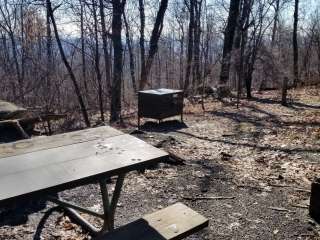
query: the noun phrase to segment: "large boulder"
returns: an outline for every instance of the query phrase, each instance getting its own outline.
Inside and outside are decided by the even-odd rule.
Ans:
[[[12,103],[1,100],[0,101],[0,120],[4,120],[20,118],[24,116],[27,112],[27,109],[20,107]]]

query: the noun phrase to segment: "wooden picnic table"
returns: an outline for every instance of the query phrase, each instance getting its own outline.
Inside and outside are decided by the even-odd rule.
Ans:
[[[115,211],[126,173],[135,170],[140,170],[145,168],[151,164],[157,163],[167,157],[167,153],[148,144],[141,140],[110,127],[105,126],[96,128],[89,129],[47,137],[39,137],[0,145],[0,206],[10,203],[31,199],[45,198],[62,206],[84,227],[95,234],[111,230],[114,228],[114,217]],[[99,183],[103,202],[103,213],[98,213],[74,204],[66,202],[59,198],[53,197],[58,192],[85,184]],[[103,219],[104,223],[101,229],[97,229],[84,219],[80,215],[77,211],[83,212]],[[114,192],[110,198],[108,192],[106,181],[113,176],[118,176]]]

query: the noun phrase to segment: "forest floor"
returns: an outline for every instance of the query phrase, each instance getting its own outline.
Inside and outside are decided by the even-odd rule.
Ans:
[[[238,110],[234,104],[220,102],[210,99],[205,100],[205,113],[199,103],[195,104],[188,103],[185,109],[184,123],[172,120],[165,121],[161,124],[146,122],[140,131],[135,131],[136,118],[126,119],[126,126],[120,129],[132,133],[137,137],[180,157],[185,162],[177,165],[165,163],[141,173],[131,172],[126,179],[116,214],[116,226],[130,222],[146,214],[180,201],[209,218],[210,223],[208,228],[188,238],[189,240],[212,239],[320,239],[320,226],[308,216],[308,209],[311,181],[320,173],[320,90],[315,88],[308,88],[299,90],[290,91],[290,104],[287,108],[280,105],[277,97],[280,93],[275,91],[265,92],[260,95],[256,93],[252,101],[242,100]],[[89,235],[84,232],[65,215],[50,204],[42,201],[15,208],[0,210],[0,239],[90,239]],[[101,209],[98,186],[93,184],[60,193],[63,197],[96,210]]]

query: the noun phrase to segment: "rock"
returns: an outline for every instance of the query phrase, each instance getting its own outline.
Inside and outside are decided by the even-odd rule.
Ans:
[[[283,180],[284,178],[280,173],[278,176],[278,180]]]
[[[309,224],[313,226],[316,226],[316,224],[313,220],[309,219],[308,221],[308,225]]]
[[[220,152],[220,154],[221,160],[225,161],[230,160],[231,157],[232,159],[232,155],[229,154],[224,152]]]
[[[12,103],[0,100],[0,120],[5,120],[15,118],[20,118],[24,116],[27,112],[27,109],[20,107]]]

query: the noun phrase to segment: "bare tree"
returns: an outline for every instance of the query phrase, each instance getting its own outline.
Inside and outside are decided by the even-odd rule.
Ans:
[[[145,54],[145,13],[144,4],[144,0],[139,0],[139,5],[140,23],[140,37],[139,41],[140,47],[140,63],[141,67],[140,74],[140,84],[146,73]]]
[[[158,43],[163,27],[164,16],[167,9],[168,4],[168,0],[161,0],[159,8],[154,25],[151,36],[149,46],[148,56],[146,62],[145,67],[145,71],[141,73],[141,77],[139,89],[144,89],[145,85],[147,84],[148,76],[150,72],[154,57],[158,49]]]
[[[97,4],[96,0],[92,0],[92,9],[94,24],[94,37],[95,45],[94,49],[95,49],[94,53],[95,59],[94,58],[96,74],[98,85],[98,97],[99,101],[100,117],[102,122],[106,121],[105,120],[104,115],[104,106],[103,101],[104,103],[103,96],[102,77],[101,71],[100,68],[100,62],[99,47],[98,28],[97,9]]]
[[[221,69],[219,83],[221,84],[225,84],[228,82],[229,76],[230,67],[231,53],[233,46],[234,37],[237,24],[238,16],[239,16],[240,0],[231,0],[230,3],[229,14],[226,27],[224,34],[224,41],[223,52]]]
[[[274,45],[276,40],[276,36],[278,28],[279,17],[280,11],[280,0],[275,0],[274,9],[274,19],[272,31],[272,38],[271,43],[273,47]]]
[[[121,90],[122,82],[123,60],[123,50],[121,33],[122,31],[122,17],[126,0],[112,0],[112,37],[114,52],[114,59],[113,61],[114,65],[113,76],[111,96],[111,109],[110,122],[115,122],[121,119]]]
[[[48,12],[50,16],[54,31],[59,50],[63,61],[68,72],[74,87],[75,92],[77,96],[80,107],[86,126],[89,127],[90,123],[87,111],[80,90],[79,86],[76,80],[76,78],[70,65],[64,52],[64,51],[59,35],[57,27],[54,16],[54,11],[52,7],[51,2],[50,0],[46,0],[46,5],[48,9]]]
[[[202,4],[202,0],[196,0],[195,2],[194,9],[194,13],[195,17],[194,22],[194,55],[193,74],[193,85],[197,90],[198,86],[199,88],[201,75],[200,72],[200,52],[201,32],[201,22]]]
[[[190,75],[192,67],[193,52],[194,46],[194,35],[195,15],[194,11],[195,7],[195,0],[190,0],[189,3],[186,2],[187,7],[189,11],[189,18],[188,37],[187,56],[186,70],[185,77],[184,90],[187,94],[189,88],[190,82]]]
[[[110,93],[111,87],[111,66],[110,55],[108,49],[108,43],[107,38],[108,40],[108,34],[106,26],[105,17],[104,1],[103,0],[99,0],[99,5],[101,21],[101,29],[102,33],[103,49],[104,56],[105,72],[105,76],[106,86],[109,93]]]
[[[6,0],[3,4],[0,4],[0,12],[1,16],[4,20],[0,27],[8,34],[11,43],[11,47],[13,59],[13,63],[15,68],[15,73],[17,77],[18,83],[19,98],[20,102],[24,102],[24,81],[23,77],[21,64],[19,64],[18,53],[18,45],[16,40],[15,31],[16,27],[17,29],[17,18],[18,6],[16,5],[12,5],[9,8],[9,4]],[[8,9],[11,7],[11,11]]]
[[[137,93],[137,89],[135,77],[135,66],[133,52],[132,41],[130,35],[130,31],[129,24],[128,24],[125,12],[123,14],[124,25],[125,23],[126,40],[128,48],[129,56],[130,72],[133,88],[135,93],[136,91]]]
[[[81,37],[80,35],[81,41],[81,51],[82,69],[82,80],[87,98],[88,98],[88,94],[87,75],[86,65],[85,46],[85,41],[84,22],[84,7],[83,0],[79,0],[80,8],[80,31]]]
[[[299,81],[299,66],[298,59],[299,61],[298,48],[298,44],[297,35],[298,27],[299,9],[299,0],[295,0],[294,15],[293,34],[293,69],[294,77],[293,86],[296,87]]]

